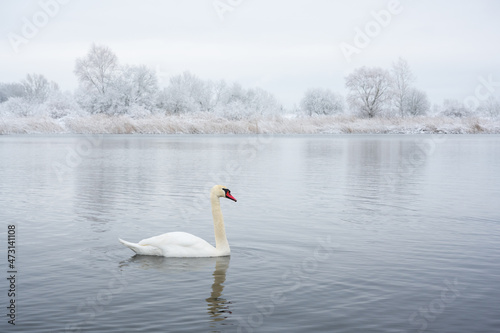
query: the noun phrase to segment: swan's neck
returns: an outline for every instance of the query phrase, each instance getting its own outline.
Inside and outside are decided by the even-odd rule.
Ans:
[[[214,223],[214,228],[216,245],[216,249],[225,253],[229,254],[230,250],[226,235],[223,217],[220,205],[220,201],[219,197],[212,193],[210,197],[211,200],[212,212]]]

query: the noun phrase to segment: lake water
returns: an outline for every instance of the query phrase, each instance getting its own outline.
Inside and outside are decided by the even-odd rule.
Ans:
[[[8,225],[16,225],[15,328],[8,323],[8,281],[4,280],[0,299],[2,310],[1,332],[456,332],[499,332],[500,324],[500,136],[487,135],[433,136],[362,135],[318,136],[215,136],[196,135],[152,136],[144,135],[40,136],[0,136],[0,209],[2,254],[7,248]],[[181,259],[137,256],[117,241],[118,237],[134,242],[169,231],[187,231],[214,243],[213,228],[208,193],[212,185],[219,183],[227,186],[239,201],[221,200],[232,255],[227,258]],[[3,275],[9,277],[6,255],[1,260]]]

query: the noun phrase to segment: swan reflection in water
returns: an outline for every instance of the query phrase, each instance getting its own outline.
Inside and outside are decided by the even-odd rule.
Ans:
[[[213,322],[222,321],[226,319],[228,314],[232,313],[229,309],[229,305],[231,302],[221,297],[224,287],[223,283],[225,282],[227,269],[228,269],[230,256],[225,257],[217,257],[216,259],[215,270],[213,274],[214,280],[212,287],[212,291],[210,296],[205,300],[208,304],[208,312],[211,316]]]
[[[231,302],[222,297],[227,270],[229,266],[230,256],[220,257],[196,258],[172,258],[153,256],[148,256],[136,255],[120,263],[120,267],[129,266],[133,266],[147,270],[152,269],[168,273],[170,275],[200,271],[207,267],[215,264],[215,269],[213,273],[213,283],[211,287],[211,292],[209,297],[204,300],[207,302],[207,312],[210,316],[212,322],[222,322],[231,314],[230,307]]]

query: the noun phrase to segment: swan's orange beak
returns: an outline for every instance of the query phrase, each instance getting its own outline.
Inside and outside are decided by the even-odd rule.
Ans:
[[[228,192],[226,192],[226,198],[227,198],[236,202],[237,202],[236,198],[235,198]]]

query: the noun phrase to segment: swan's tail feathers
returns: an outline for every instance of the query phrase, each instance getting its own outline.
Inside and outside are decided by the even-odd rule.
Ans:
[[[158,248],[154,246],[148,245],[142,245],[134,243],[129,242],[121,239],[119,239],[120,242],[132,250],[137,254],[142,255],[148,255],[163,256],[162,251]]]

